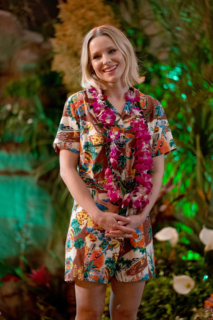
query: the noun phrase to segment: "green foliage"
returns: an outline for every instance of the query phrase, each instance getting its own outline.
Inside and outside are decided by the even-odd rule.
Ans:
[[[147,284],[145,288],[141,306],[138,313],[139,319],[154,319],[158,320],[165,319],[169,320],[180,319],[186,320],[190,319],[196,309],[204,307],[204,302],[212,292],[212,288],[210,284],[206,281],[200,281],[197,285],[196,283],[196,288],[187,295],[182,295],[178,294],[173,290],[172,283],[172,278],[161,276],[154,280],[150,280]]]
[[[206,310],[202,308],[202,309],[197,310],[191,318],[190,320],[203,320],[205,319],[210,320],[212,319],[212,315],[210,311],[208,310]]]
[[[201,2],[196,0],[192,3],[181,0],[175,1],[158,0],[149,2],[153,17],[141,17],[141,0],[129,1],[131,8],[128,12],[128,23],[124,19],[118,6],[113,4],[123,28],[134,47],[140,61],[140,67],[146,77],[146,81],[137,87],[143,92],[158,99],[165,109],[178,149],[166,158],[166,168],[163,180],[164,185],[172,175],[175,186],[167,196],[169,204],[180,195],[184,194],[186,198],[179,198],[169,218],[160,222],[162,227],[172,224],[178,229],[180,240],[175,250],[165,243],[155,243],[155,249],[157,278],[147,281],[138,315],[138,319],[169,319],[174,320],[205,319],[205,312],[199,309],[204,307],[204,302],[212,292],[213,285],[212,274],[212,251],[204,253],[198,235],[203,225],[213,229],[213,221],[210,214],[213,206],[212,188],[213,120],[213,89],[212,68],[213,46],[211,33],[213,20],[210,14],[213,5],[208,1]],[[55,222],[55,242],[59,230],[65,235],[72,205],[72,200],[68,190],[61,180],[59,173],[59,161],[51,146],[56,133],[66,95],[59,75],[55,72],[50,71],[50,56],[48,61],[42,61],[36,74],[7,84],[5,93],[12,102],[1,109],[0,120],[1,142],[8,141],[22,142],[24,152],[31,152],[34,156],[35,160],[33,173],[39,184],[51,194],[56,211]],[[54,63],[54,68],[65,73],[64,80],[71,90],[78,87],[76,75],[72,68],[78,66],[80,39],[89,29],[91,22],[84,19],[82,29],[87,30],[78,36],[72,31],[72,40],[65,23],[70,24],[70,15],[74,18],[73,23],[78,30],[79,17],[74,17],[72,11],[67,15],[66,9],[76,5],[71,0],[68,5],[61,5],[61,18],[63,23],[57,26],[55,49],[57,53]],[[188,295],[184,296],[176,293],[172,285],[172,274],[180,275],[185,274],[190,276],[195,280],[196,286]],[[164,50],[166,54],[165,59],[160,59],[157,53],[150,49],[153,36],[158,36],[166,39]],[[148,35],[140,21],[145,18],[150,23],[157,22],[161,29],[155,35]],[[64,60],[61,47],[66,41],[65,50],[70,51],[70,41],[75,44],[75,52]],[[46,305],[42,300],[53,292],[49,292],[40,295],[38,303],[40,310],[46,310]],[[95,154],[95,147],[89,144],[85,150]],[[80,239],[76,244],[79,249],[84,244]],[[96,173],[101,169],[96,163]],[[107,313],[101,319],[109,319]],[[61,39],[60,29],[65,37]],[[0,271],[5,273],[5,265]],[[48,304],[56,301],[49,299]],[[123,1],[124,8],[128,1]],[[8,269],[11,273],[16,271]],[[58,289],[51,287],[53,291]]]
[[[59,172],[59,157],[55,153],[52,147],[52,144],[56,134],[62,113],[64,103],[66,99],[66,92],[61,82],[61,78],[57,73],[50,70],[50,65],[51,55],[47,55],[37,66],[36,71],[36,75],[30,76],[11,83],[6,87],[8,103],[1,107],[0,116],[0,142],[13,141],[20,144],[20,148],[22,152],[29,152],[34,156],[31,165],[33,167],[32,174],[35,178],[35,182],[41,187],[47,190],[52,197],[53,204],[55,208],[54,227],[56,236],[52,241],[52,247],[58,240],[58,236],[65,238],[67,227],[70,217],[70,211],[72,207],[73,200],[68,190],[61,179]]]
[[[138,319],[154,319],[158,320],[165,319],[181,319],[186,320],[191,319],[192,315],[203,314],[203,316],[198,319],[207,319],[205,313],[199,308],[204,308],[204,301],[209,297],[212,292],[213,284],[213,280],[210,265],[207,260],[200,258],[196,261],[191,257],[191,259],[187,261],[183,262],[183,255],[186,251],[186,248],[180,244],[174,249],[164,243],[156,243],[155,245],[156,265],[157,279],[150,279],[146,284],[140,308],[138,314]],[[173,281],[172,276],[174,274],[179,275],[184,274],[193,278],[196,284],[194,289],[187,295],[180,295],[175,292],[172,285]],[[202,276],[209,271],[209,275]],[[208,316],[211,315],[207,311]]]
[[[206,256],[193,255],[192,252],[188,260],[184,260],[184,256],[187,255],[187,247],[180,241],[176,247],[172,248],[169,243],[163,242],[156,242],[154,245],[155,249],[156,271],[156,278],[147,280],[145,287],[141,304],[139,308],[137,319],[144,319],[161,320],[165,319],[170,320],[180,319],[184,320],[195,319],[195,315],[201,314],[199,319],[208,319],[207,314],[209,318],[210,313],[206,311],[207,316],[203,310],[204,306],[204,302],[212,294],[213,290],[212,262],[213,252],[209,252]],[[195,286],[188,295],[184,295],[178,294],[173,287],[173,275],[187,275],[194,279],[195,282]],[[106,307],[106,311],[104,317],[109,317],[109,313]],[[107,307],[109,304],[109,300],[106,305]]]
[[[171,161],[171,168],[165,176],[164,182],[168,181],[168,176],[175,173],[178,186],[172,191],[177,195],[181,193],[186,193],[187,200],[192,204],[195,198],[199,207],[198,214],[205,217],[212,216],[211,196],[213,168],[211,164],[213,151],[213,140],[212,131],[213,115],[212,111],[213,103],[213,79],[212,75],[213,53],[213,48],[211,30],[213,26],[212,11],[212,3],[196,0],[192,3],[184,0],[172,1],[163,0],[157,1],[153,0],[149,2],[151,15],[146,16],[141,9],[141,1],[135,0],[130,6],[128,22],[121,18],[122,24],[139,58],[143,60],[141,64],[146,81],[138,86],[141,91],[158,99],[165,109],[174,138],[175,142],[178,146],[177,150],[173,152],[173,156],[169,156],[167,162]],[[194,212],[188,208],[184,207],[184,214],[195,216]],[[159,48],[153,47],[152,36],[159,44]],[[186,202],[185,198],[179,204],[180,210]],[[148,32],[140,25],[144,26],[143,19],[145,19]],[[161,52],[165,53],[165,59],[159,58]],[[130,4],[125,1],[126,10]],[[150,28],[152,31],[150,36]]]
[[[157,275],[156,279],[150,279],[146,284],[141,305],[139,309],[139,319],[170,319],[168,320],[180,319],[187,320],[191,318],[196,310],[200,308],[204,308],[204,301],[211,295],[213,288],[213,279],[211,269],[211,264],[207,257],[200,257],[196,256],[197,260],[195,260],[192,254],[190,260],[183,260],[183,257],[188,253],[186,247],[180,243],[173,249],[165,242],[155,243],[156,271]],[[189,276],[195,280],[195,286],[188,295],[177,294],[173,288],[173,274],[178,275],[182,275],[184,274]],[[209,279],[203,280],[205,275]],[[209,252],[209,256],[213,254]]]
[[[39,77],[36,75],[30,75],[32,76],[24,77],[23,77],[18,80],[7,83],[5,90],[5,94],[14,97],[22,97],[26,99],[30,98],[36,95],[41,85]]]

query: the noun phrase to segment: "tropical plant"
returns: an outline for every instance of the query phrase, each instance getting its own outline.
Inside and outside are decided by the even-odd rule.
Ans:
[[[44,264],[38,271],[28,269],[29,273],[23,273],[20,268],[8,266],[4,263],[0,263],[0,278],[1,282],[0,291],[0,302],[1,314],[4,319],[19,320],[29,319],[36,320],[51,319],[64,320],[69,313],[69,286],[63,282],[63,275],[62,277],[63,270],[59,269],[53,274],[48,271]],[[75,301],[72,301],[72,313],[75,313]]]
[[[103,24],[111,24],[115,26],[119,26],[119,22],[115,17],[113,11],[110,6],[104,4],[103,0],[90,0],[86,1],[82,0],[77,1],[71,0],[67,0],[69,1],[59,4],[60,11],[59,16],[61,23],[55,25],[56,32],[55,36],[52,40],[53,47],[55,54],[52,64],[52,69],[61,73],[63,78],[63,82],[67,87],[69,91],[73,93],[80,89],[80,58],[82,42],[84,37],[89,30]]]
[[[180,319],[184,320],[195,319],[195,315],[200,315],[200,319],[208,319],[212,315],[208,310],[204,311],[204,307],[208,304],[206,301],[212,293],[213,283],[213,279],[211,269],[211,263],[207,256],[203,257],[198,255],[196,258],[192,255],[190,259],[185,260],[185,256],[187,256],[187,248],[182,240],[181,240],[184,235],[183,231],[179,234],[180,240],[174,249],[169,243],[155,242],[156,278],[154,279],[149,279],[146,284],[141,304],[139,308],[137,319],[146,319],[161,320],[165,319],[170,320]],[[180,294],[175,291],[173,285],[173,281],[174,275],[184,275],[193,279],[195,285],[188,294]],[[103,319],[109,318],[109,310],[106,308],[109,307],[109,299],[106,299],[105,315]]]
[[[32,174],[39,186],[47,190],[51,196],[55,210],[54,223],[55,235],[52,239],[52,245],[60,238],[64,238],[67,231],[67,226],[70,216],[73,200],[62,180],[59,173],[59,157],[53,151],[52,144],[57,131],[64,104],[66,97],[66,92],[57,73],[50,70],[49,61],[51,57],[47,56],[37,65],[36,74],[21,78],[17,80],[7,83],[5,87],[5,96],[4,100],[9,102],[1,107],[0,118],[0,141],[3,143],[9,141],[13,141],[19,145],[22,152],[31,154],[31,158]]]
[[[163,183],[168,182],[170,176],[174,176],[173,183],[175,184],[167,204],[167,212],[169,220],[175,219],[179,220],[178,228],[183,230],[188,228],[190,241],[194,242],[194,248],[198,241],[198,234],[204,224],[211,229],[213,225],[212,212],[213,204],[212,185],[213,168],[211,164],[213,151],[213,138],[212,131],[213,115],[212,111],[213,105],[213,79],[212,75],[213,53],[211,30],[213,23],[213,10],[212,3],[208,0],[201,3],[197,0],[192,3],[184,0],[173,1],[161,0],[144,1],[142,7],[140,0],[132,1],[124,1],[118,3],[116,11],[122,27],[132,43],[141,62],[141,70],[146,77],[146,81],[138,86],[141,91],[158,99],[164,108],[178,149],[173,152],[173,156],[166,157],[166,171],[164,176]],[[174,212],[173,202],[178,199]],[[181,193],[186,197],[177,199]]]
[[[178,150],[179,159],[175,166],[176,170],[179,168],[181,175],[180,179],[186,183],[190,174],[187,196],[190,201],[198,196],[197,201],[202,210],[202,217],[208,219],[212,211],[210,203],[212,184],[212,168],[211,164],[213,151],[213,140],[212,131],[213,115],[212,111],[213,103],[213,79],[212,75],[213,53],[213,45],[211,33],[211,26],[213,25],[212,4],[210,1],[203,2],[195,1],[192,4],[182,0],[176,1],[153,1],[151,3],[155,17],[161,26],[163,34],[167,33],[169,37],[166,48],[169,54],[169,65],[167,60],[161,67],[164,71],[167,79],[164,84],[165,92],[163,100],[165,107],[170,105],[173,109],[171,115],[176,115],[171,123],[176,127],[175,133],[175,137],[179,147]]]

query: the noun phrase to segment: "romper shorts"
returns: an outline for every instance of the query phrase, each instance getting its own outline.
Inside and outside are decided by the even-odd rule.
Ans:
[[[88,213],[84,210],[76,203],[74,203],[71,219],[68,231],[65,252],[65,281],[73,281],[78,280],[85,281],[89,281],[107,284],[111,281],[112,277],[121,282],[126,282],[143,281],[151,278],[155,278],[155,268],[154,253],[150,215],[147,216],[143,224],[138,227],[134,233],[132,238],[114,238],[105,236],[105,230],[97,225],[91,218]],[[121,215],[124,215],[124,210],[111,204],[110,212],[116,212]],[[102,203],[95,202],[100,210],[107,212],[109,207],[109,201],[105,207]]]

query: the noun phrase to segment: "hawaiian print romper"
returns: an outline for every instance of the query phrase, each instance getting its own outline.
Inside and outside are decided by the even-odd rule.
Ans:
[[[97,225],[88,214],[78,203],[74,202],[66,243],[65,274],[65,281],[83,280],[108,284],[113,276],[119,281],[124,282],[140,281],[155,277],[155,270],[154,253],[151,224],[149,214],[145,219],[144,223],[137,228],[132,238],[113,238],[105,236],[105,230]],[[94,99],[88,90],[83,90],[69,97],[65,104],[59,127],[53,146],[59,155],[60,146],[79,155],[78,171],[80,176],[89,189],[92,197],[100,211],[124,214],[116,203],[110,203],[104,185],[106,181],[104,172],[107,165],[106,148],[104,144],[106,135],[106,129],[97,125],[98,121],[93,110],[92,104]],[[158,101],[151,97],[139,92],[140,102],[134,102],[142,108],[144,116],[148,115],[146,121],[151,134],[150,148],[153,157],[168,153],[176,148],[166,116],[164,109]],[[121,131],[118,148],[121,152],[119,159],[119,169],[122,179],[127,181],[135,177],[132,169],[134,162],[134,135],[130,130],[130,123],[134,115],[129,113],[132,106],[128,100],[121,114],[108,102],[109,106],[116,114],[115,124],[110,128],[115,132]]]

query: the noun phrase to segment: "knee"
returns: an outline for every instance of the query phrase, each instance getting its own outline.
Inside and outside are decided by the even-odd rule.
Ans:
[[[82,320],[101,320],[104,309],[104,305],[102,306],[89,306],[83,305],[79,307],[77,307],[77,319]]]
[[[137,308],[133,308],[129,306],[127,306],[120,304],[122,305],[118,305],[113,309],[111,310],[112,314],[114,314],[116,315],[115,319],[119,319],[126,320],[126,319],[131,320],[136,320],[137,316],[137,312],[138,310]]]

